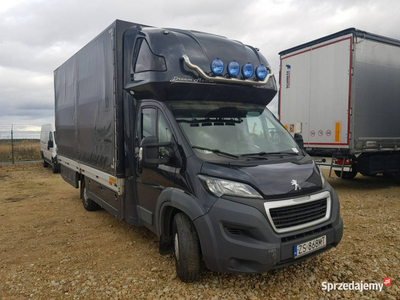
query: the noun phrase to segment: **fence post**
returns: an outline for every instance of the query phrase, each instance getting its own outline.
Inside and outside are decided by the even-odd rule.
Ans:
[[[12,164],[14,164],[14,155],[13,140],[13,125],[12,123],[11,130],[11,138],[12,152]]]

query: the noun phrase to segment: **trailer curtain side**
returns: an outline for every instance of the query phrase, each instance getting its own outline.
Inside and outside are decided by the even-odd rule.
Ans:
[[[117,20],[62,65],[54,71],[55,93],[55,119],[58,147],[58,154],[93,167],[113,175],[122,176],[124,172],[124,160],[118,158],[123,156],[123,134],[115,134],[118,132],[123,133],[122,88],[122,80],[117,80],[118,77],[122,77],[122,37],[125,30],[137,24]],[[120,86],[116,87],[117,82]]]

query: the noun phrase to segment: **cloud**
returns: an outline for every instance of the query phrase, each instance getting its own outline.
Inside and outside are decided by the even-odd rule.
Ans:
[[[271,64],[278,82],[279,66],[279,52],[314,39],[351,27],[399,39],[398,22],[399,1],[345,0],[330,1],[326,0],[317,1],[311,0],[298,1],[292,0],[211,1],[207,0],[199,1],[158,1],[154,0],[140,1],[107,0],[103,1],[54,0],[0,1],[0,108],[0,124],[23,123],[37,126],[54,121],[54,110],[53,71],[116,19],[121,19],[161,27],[190,29],[219,34],[258,47]],[[277,113],[277,96],[269,106],[272,112]]]

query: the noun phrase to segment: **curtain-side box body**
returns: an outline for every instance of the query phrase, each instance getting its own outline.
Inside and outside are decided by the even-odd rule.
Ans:
[[[281,66],[280,73],[279,112],[280,120],[291,134],[301,133],[308,153],[314,156],[339,156],[356,158],[362,155],[386,154],[400,150],[400,140],[400,41],[351,28],[281,52],[280,53]],[[374,170],[365,170],[365,173],[376,173],[379,168],[384,173],[386,167],[382,166]],[[397,171],[400,167],[400,160],[396,160]]]
[[[55,71],[54,81],[55,85],[55,114],[58,150],[58,155],[90,166],[97,170],[119,177],[124,174],[124,156],[123,134],[118,134],[123,132],[123,83],[122,78],[123,64],[123,34],[127,29],[137,24],[117,20],[75,54]]]
[[[303,135],[305,146],[309,148],[322,148],[349,149],[350,154],[359,154],[364,151],[381,150],[385,148],[393,150],[400,145],[400,105],[398,100],[400,96],[400,41],[369,34],[355,29],[349,29],[333,35],[281,52],[280,90],[279,109],[280,120],[291,133],[299,132]]]

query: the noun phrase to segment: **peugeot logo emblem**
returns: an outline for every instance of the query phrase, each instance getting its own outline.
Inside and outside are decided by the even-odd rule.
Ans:
[[[290,184],[294,186],[294,190],[297,191],[297,190],[301,190],[301,188],[297,181],[298,180],[294,180],[294,179],[290,182],[292,183]]]

